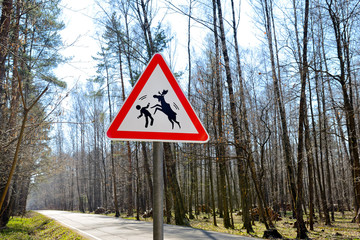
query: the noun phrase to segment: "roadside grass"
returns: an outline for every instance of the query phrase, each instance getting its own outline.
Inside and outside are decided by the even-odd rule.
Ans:
[[[360,240],[360,225],[356,223],[350,223],[354,214],[353,212],[345,212],[344,218],[341,213],[335,213],[335,222],[332,222],[332,226],[327,226],[322,222],[315,222],[314,227],[314,231],[310,231],[308,226],[307,226],[309,238],[321,240],[324,239],[345,239]],[[205,230],[221,232],[240,235],[257,237],[262,238],[263,234],[266,229],[263,223],[256,221],[254,226],[253,224],[254,233],[250,235],[246,233],[246,230],[242,228],[241,216],[236,216],[234,213],[234,229],[226,229],[223,225],[223,219],[217,217],[217,227],[213,226],[212,217],[211,215],[209,220],[207,214],[205,215],[200,215],[196,218],[190,221],[192,227]],[[295,239],[296,237],[296,229],[294,226],[295,220],[288,217],[292,214],[287,214],[287,216],[282,218],[282,220],[275,222],[275,226],[284,238]],[[304,220],[306,221],[306,215]]]
[[[0,239],[13,240],[43,240],[47,239],[58,240],[82,240],[86,239],[75,232],[67,228],[62,226],[58,223],[53,220],[42,215],[38,213],[30,211],[26,213],[26,215],[22,217],[12,217],[8,224],[6,228],[0,230]]]
[[[340,212],[335,212],[335,222],[332,222],[332,226],[326,226],[324,222],[316,220],[314,226],[314,231],[310,231],[308,225],[306,226],[309,232],[308,233],[309,238],[318,240],[333,239],[360,240],[360,224],[354,223],[350,223],[355,213],[346,211],[344,217]],[[247,234],[245,229],[242,229],[242,216],[233,215],[234,219],[234,229],[226,229],[223,224],[223,219],[217,217],[217,226],[213,226],[213,219],[212,215],[202,213],[196,216],[195,219],[190,220],[191,227],[204,230],[247,236],[262,238],[263,234],[266,229],[263,223],[255,221],[253,227],[255,233]],[[285,239],[296,239],[296,228],[294,227],[295,219],[291,219],[291,212],[288,212],[286,216],[281,219],[280,221],[274,222],[275,226]],[[135,216],[127,217],[125,213],[120,216],[125,219],[136,220]],[[152,218],[144,218],[140,217],[141,222],[142,221],[152,222]],[[307,221],[307,216],[304,216],[304,220]],[[175,224],[173,221],[171,224]]]

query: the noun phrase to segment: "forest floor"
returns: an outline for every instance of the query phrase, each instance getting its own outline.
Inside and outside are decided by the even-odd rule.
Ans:
[[[354,223],[350,223],[355,213],[346,211],[343,217],[341,213],[335,212],[335,222],[332,222],[332,226],[326,226],[325,223],[315,219],[314,231],[310,231],[308,225],[307,227],[309,231],[308,236],[312,239],[345,239],[360,240],[360,224]],[[252,234],[247,234],[245,229],[242,229],[242,216],[238,216],[234,214],[234,223],[235,229],[226,229],[223,225],[223,219],[217,217],[217,226],[213,225],[212,215],[202,213],[194,219],[190,220],[190,227],[206,230],[247,236],[257,237],[262,238],[265,230],[266,230],[265,225],[257,221],[255,221],[253,228],[255,232]],[[281,218],[283,219],[276,222],[275,226],[284,238],[292,239],[296,239],[296,228],[294,228],[295,219],[291,219],[291,212],[288,212],[287,216]],[[139,218],[143,221],[152,221],[152,218]],[[133,217],[126,217],[124,214],[123,218],[130,219],[136,219]],[[307,220],[306,215],[303,220]]]
[[[5,229],[0,230],[0,239],[13,240],[35,240],[44,239],[73,240],[86,240],[82,236],[67,228],[62,226],[57,222],[42,215],[31,211],[25,214],[25,216],[13,217],[10,220]]]

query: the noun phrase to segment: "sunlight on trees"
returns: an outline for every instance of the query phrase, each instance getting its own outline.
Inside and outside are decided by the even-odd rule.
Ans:
[[[91,60],[96,63],[97,74],[72,89],[66,89],[66,84],[52,72],[64,58],[58,53],[63,46],[59,33],[65,26],[59,19],[61,11],[58,1],[37,1],[3,0],[1,4],[0,43],[0,192],[5,198],[0,214],[0,228],[6,226],[10,216],[22,214],[28,209],[55,209],[94,212],[100,208],[109,213],[140,219],[150,217],[153,204],[152,145],[145,142],[124,142],[108,140],[105,135],[108,126],[154,53],[161,52],[169,62],[182,87],[186,85],[188,98],[211,137],[207,144],[164,143],[165,216],[166,223],[191,225],[203,217],[217,228],[223,227],[229,231],[256,231],[255,221],[260,221],[266,234],[281,234],[276,223],[281,216],[292,215],[296,220],[297,238],[307,238],[320,223],[329,227],[336,224],[336,216],[350,210],[354,222],[360,223],[360,172],[359,141],[360,127],[359,56],[360,2],[340,0],[287,1],[265,0],[251,1],[252,28],[260,42],[255,46],[241,46],[239,39],[247,36],[239,24],[242,18],[241,1],[226,0],[200,1],[188,0],[180,4],[176,1],[126,0],[96,1],[97,15],[95,19],[97,34],[94,38],[100,49]],[[182,20],[185,36],[176,35],[178,31],[171,23],[175,17]],[[181,56],[185,69],[176,69],[176,56]],[[67,95],[70,99],[65,107],[61,102]],[[181,44],[181,50],[174,48],[175,44]],[[8,181],[13,168],[12,182]]]

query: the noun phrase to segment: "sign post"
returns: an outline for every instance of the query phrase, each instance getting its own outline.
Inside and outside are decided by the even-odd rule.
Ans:
[[[164,187],[163,168],[163,142],[154,142],[153,145],[153,188],[154,186],[153,195],[153,240],[163,240],[163,204],[164,200],[163,191]]]
[[[164,188],[163,169],[163,142],[198,142],[203,143],[208,141],[209,137],[206,131],[177,82],[174,76],[161,54],[155,54],[140,77],[118,113],[110,125],[107,132],[108,138],[116,140],[139,141],[154,141],[153,146],[153,182],[154,186],[153,213],[153,239],[158,240],[163,240],[163,192]]]

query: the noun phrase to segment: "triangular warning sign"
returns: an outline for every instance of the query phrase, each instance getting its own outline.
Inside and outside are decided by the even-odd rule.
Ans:
[[[161,54],[155,54],[152,58],[118,113],[111,124],[107,132],[107,136],[111,139],[120,140],[130,140],[176,142],[207,142],[209,137],[205,129],[181,89]]]

